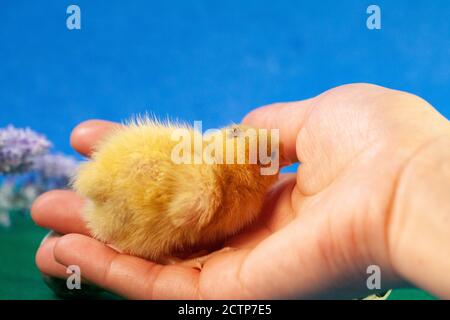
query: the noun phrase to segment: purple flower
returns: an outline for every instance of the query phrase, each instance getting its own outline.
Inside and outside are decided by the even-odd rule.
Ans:
[[[14,173],[26,171],[33,164],[33,158],[46,152],[51,147],[51,143],[44,136],[39,134],[28,128],[22,129],[10,125],[0,130],[0,173]]]
[[[61,179],[69,181],[75,172],[78,166],[78,162],[72,157],[61,154],[47,154],[37,157],[36,157],[33,165],[33,169],[39,173],[43,178],[48,179]]]

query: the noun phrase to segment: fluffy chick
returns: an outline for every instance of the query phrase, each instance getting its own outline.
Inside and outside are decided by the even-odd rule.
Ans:
[[[261,161],[250,163],[248,149],[252,139],[259,139],[259,129],[256,137],[237,138],[248,129],[240,124],[225,128],[213,134],[223,140],[223,149],[213,153],[214,157],[232,150],[225,147],[226,140],[235,139],[232,157],[237,161],[237,149],[242,146],[246,151],[245,164],[223,164],[216,160],[211,164],[176,164],[172,159],[172,153],[178,142],[171,137],[175,129],[186,128],[194,141],[195,131],[189,126],[169,123],[165,124],[152,120],[144,119],[119,128],[98,144],[91,160],[82,164],[74,180],[73,185],[77,192],[89,199],[84,209],[84,217],[91,232],[94,237],[117,248],[123,252],[162,263],[171,257],[184,257],[197,251],[217,245],[253,221],[260,211],[264,196],[268,189],[277,179],[277,174],[269,175],[261,175]],[[268,138],[267,154],[274,150]],[[202,146],[206,148],[206,143],[202,140]],[[195,150],[191,150],[194,157]]]

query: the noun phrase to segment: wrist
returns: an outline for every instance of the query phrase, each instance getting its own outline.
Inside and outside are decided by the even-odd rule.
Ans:
[[[388,243],[392,265],[400,277],[440,297],[450,297],[450,276],[448,272],[450,268],[450,135],[445,135],[437,138],[421,148],[413,158],[408,162],[399,179],[393,204],[388,231]]]

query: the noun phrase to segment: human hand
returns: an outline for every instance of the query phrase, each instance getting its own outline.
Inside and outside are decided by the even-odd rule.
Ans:
[[[36,262],[43,273],[62,278],[66,277],[66,265],[79,265],[84,280],[128,298],[178,299],[213,298],[283,298],[359,297],[369,293],[366,286],[366,267],[375,264],[381,267],[383,290],[402,283],[404,277],[397,269],[400,249],[395,249],[406,227],[396,217],[400,214],[394,210],[399,199],[396,192],[408,164],[423,147],[450,133],[449,124],[428,104],[416,96],[371,85],[358,84],[338,87],[310,100],[268,106],[253,111],[242,122],[258,127],[279,128],[284,148],[283,158],[290,162],[301,162],[297,174],[280,175],[280,180],[268,195],[261,215],[256,223],[228,241],[225,245],[238,249],[213,255],[204,265],[201,271],[181,265],[158,265],[149,261],[119,253],[110,247],[91,238],[80,213],[84,200],[72,191],[51,191],[38,198],[32,208],[33,219],[41,226],[55,230],[65,236],[48,238],[37,251]],[[72,146],[81,153],[88,156],[95,143],[117,124],[104,121],[90,121],[77,126],[72,135]]]

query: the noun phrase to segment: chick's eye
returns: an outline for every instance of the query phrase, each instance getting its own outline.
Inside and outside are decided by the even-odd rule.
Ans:
[[[241,131],[237,128],[236,127],[232,128],[232,129],[229,134],[229,138],[234,138],[239,136],[240,132]]]

